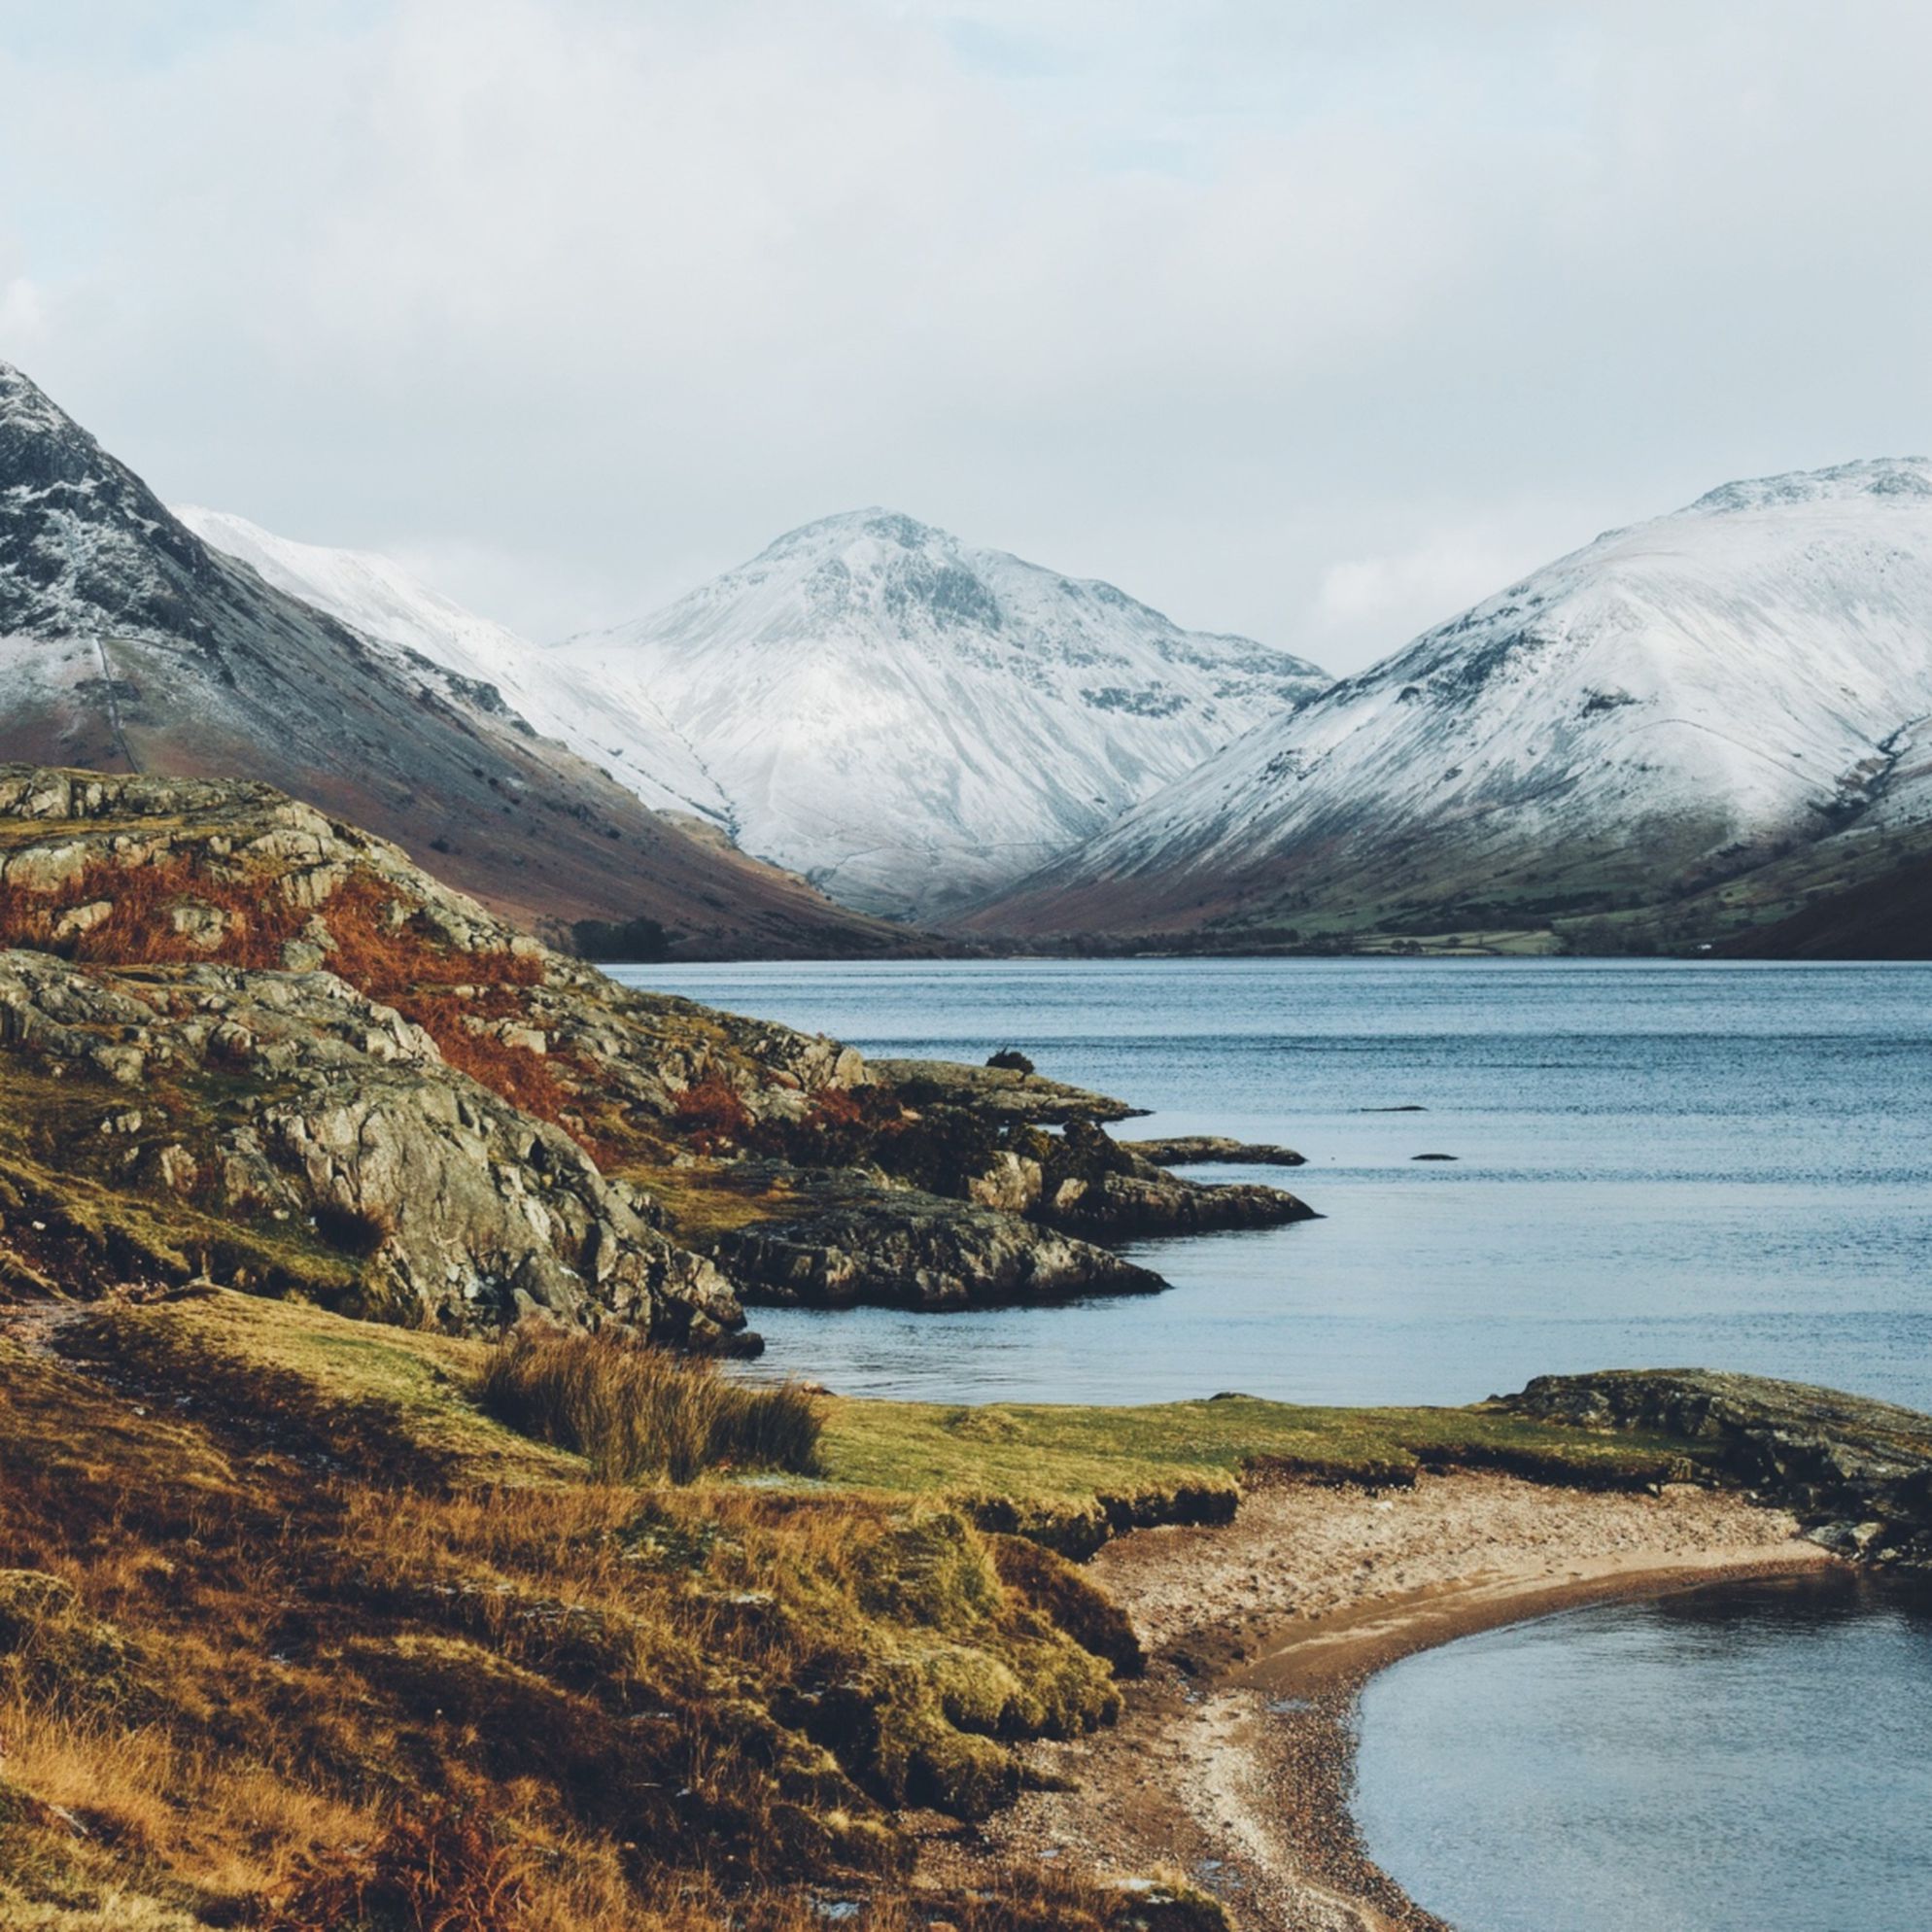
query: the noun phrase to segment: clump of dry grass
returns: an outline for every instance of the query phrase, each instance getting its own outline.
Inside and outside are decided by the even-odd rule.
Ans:
[[[753,1126],[752,1118],[741,1094],[721,1076],[713,1075],[694,1084],[675,1097],[673,1118],[674,1124],[700,1151],[709,1153],[745,1142]]]
[[[670,1354],[614,1331],[587,1333],[524,1323],[494,1349],[476,1380],[475,1397],[489,1413],[521,1432],[585,1456],[601,1478],[614,1483],[658,1476],[684,1485],[707,1469],[728,1466],[811,1473],[817,1469],[822,1417],[816,1398],[795,1384],[751,1386],[729,1381],[710,1361]]]
[[[296,1885],[264,1923],[264,1932],[339,1932],[350,1926],[392,1925],[414,1932],[502,1932],[532,1924],[533,1886],[527,1861],[475,1811],[434,1805],[415,1814],[398,1805],[381,1835],[368,1845],[335,1856]]]

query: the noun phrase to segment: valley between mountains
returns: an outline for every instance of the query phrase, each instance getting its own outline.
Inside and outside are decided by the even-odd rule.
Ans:
[[[25,1932],[1369,1932],[1438,1924],[1367,1859],[1346,1812],[1353,1688],[1378,1660],[1510,1615],[1723,1576],[1932,1570],[1932,1423],[1909,1410],[1788,1383],[1683,1369],[1551,1377],[1468,1407],[1314,1407],[1227,1393],[1140,1407],[864,1400],[753,1369],[761,1309],[881,1307],[913,1327],[958,1311],[1175,1293],[1127,1241],[1315,1223],[1295,1150],[1219,1131],[1136,1135],[1137,1097],[1072,1087],[1011,1051],[979,1065],[885,1055],[607,978],[594,959],[895,957],[1003,950],[1920,949],[1932,705],[1932,467],[1884,462],[1741,486],[1594,544],[1344,681],[1273,645],[1182,627],[1105,583],[1063,576],[881,509],[810,523],[661,613],[594,638],[533,644],[370,557],[294,543],[224,512],[171,509],[18,371],[0,365],[0,1924]],[[1199,1179],[1233,1158],[1265,1178]]]

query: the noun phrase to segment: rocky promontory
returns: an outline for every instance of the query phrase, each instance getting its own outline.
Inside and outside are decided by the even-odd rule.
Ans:
[[[1135,1236],[1294,1222],[1312,1211],[1275,1189],[1195,1185],[1111,1139],[1103,1126],[1134,1109],[1029,1072],[864,1058],[840,1043],[618,984],[443,886],[396,846],[260,785],[0,766],[0,1281],[203,1278],[444,1328],[493,1328],[532,1312],[712,1349],[748,1348],[742,1299],[945,1307],[1164,1287],[1104,1244]]]

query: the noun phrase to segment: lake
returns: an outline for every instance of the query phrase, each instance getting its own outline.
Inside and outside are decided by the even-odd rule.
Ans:
[[[755,1312],[774,1370],[802,1372],[844,1392],[952,1400],[1148,1401],[1234,1390],[1296,1401],[1465,1403],[1544,1372],[1617,1366],[1712,1366],[1811,1380],[1932,1408],[1932,966],[1589,961],[1142,960],[619,967],[617,977],[845,1039],[870,1052],[980,1060],[1005,1045],[1025,1050],[1046,1074],[1111,1092],[1154,1111],[1118,1133],[1221,1132],[1288,1144],[1308,1156],[1303,1168],[1195,1170],[1292,1187],[1326,1218],[1289,1227],[1137,1244],[1127,1251],[1175,1284],[1160,1296],[931,1316],[880,1310]]]
[[[1219,1172],[1293,1187],[1326,1218],[1281,1229],[1139,1244],[1128,1251],[1176,1284],[1160,1296],[949,1315],[758,1310],[772,1367],[858,1393],[949,1400],[1143,1401],[1234,1390],[1299,1401],[1464,1403],[1544,1372],[1624,1365],[1709,1365],[1818,1381],[1932,1409],[1932,967],[1560,961],[1128,961],[646,968],[623,977],[847,1040],[871,1052],[973,1059],[1017,1045],[1049,1073],[1154,1109],[1117,1132],[1222,1132],[1298,1148],[1306,1167]],[[1357,1813],[1369,1850],[1419,1901],[1468,1932],[1910,1932],[1932,1922],[1932,1604],[1846,1575],[1605,1605],[1474,1638],[1403,1661],[1363,1693]]]
[[[1474,1637],[1403,1660],[1369,1681],[1361,1698],[1355,1815],[1368,1853],[1423,1906],[1468,1932],[1919,1932],[1932,1923],[1932,1598],[1847,1574],[1784,1583],[1719,1586],[1650,1602],[1601,1605]]]

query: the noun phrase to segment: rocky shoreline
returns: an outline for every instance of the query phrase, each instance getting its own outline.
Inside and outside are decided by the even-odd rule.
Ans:
[[[1163,1278],[1113,1251],[1128,1238],[1293,1223],[1314,1211],[1282,1190],[1188,1181],[1107,1133],[1135,1108],[1017,1067],[865,1059],[840,1043],[618,984],[443,886],[396,847],[262,785],[0,766],[0,1284],[144,1278],[164,1286],[204,1278],[384,1319],[485,1332],[532,1313],[576,1326],[623,1325],[656,1340],[721,1353],[755,1353],[744,1305],[873,1301],[924,1310],[1162,1290]]]

